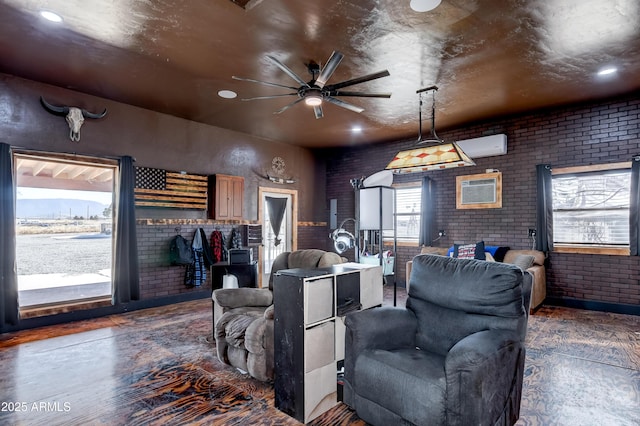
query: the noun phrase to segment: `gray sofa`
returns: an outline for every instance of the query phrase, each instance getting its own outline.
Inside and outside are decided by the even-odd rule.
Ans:
[[[533,275],[513,265],[469,259],[457,259],[433,255],[419,255],[414,258],[411,282],[406,308],[387,306],[349,314],[346,319],[344,402],[356,410],[359,417],[372,425],[513,425],[519,417],[525,354],[524,346]]]
[[[273,262],[268,288],[252,288],[218,289],[213,292],[214,310],[214,335],[218,360],[249,373],[253,377],[262,381],[273,380],[274,355],[273,318],[273,277],[276,272],[283,269],[302,268],[308,269],[326,267],[347,261],[336,253],[315,249],[305,249],[279,254]]]

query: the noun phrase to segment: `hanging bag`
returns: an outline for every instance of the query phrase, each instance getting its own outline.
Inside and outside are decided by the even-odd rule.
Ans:
[[[170,265],[190,265],[194,263],[193,251],[190,245],[185,238],[180,235],[177,235],[170,240],[169,249]]]

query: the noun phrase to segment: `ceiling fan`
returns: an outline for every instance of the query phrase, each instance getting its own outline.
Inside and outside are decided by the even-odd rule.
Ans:
[[[359,97],[390,98],[392,93],[366,93],[346,91],[340,89],[391,75],[386,70],[333,84],[326,84],[343,58],[343,54],[334,50],[323,68],[318,64],[312,61],[306,65],[312,76],[310,81],[306,82],[289,68],[277,59],[268,55],[267,59],[277,66],[300,85],[299,87],[289,86],[280,84],[234,76],[231,77],[236,80],[247,81],[274,87],[286,88],[296,91],[282,94],[241,99],[245,101],[264,99],[270,99],[288,96],[299,96],[296,100],[273,113],[280,114],[294,105],[302,101],[314,108],[315,117],[318,119],[323,117],[322,103],[325,101],[361,114],[364,109],[341,100],[337,97]]]

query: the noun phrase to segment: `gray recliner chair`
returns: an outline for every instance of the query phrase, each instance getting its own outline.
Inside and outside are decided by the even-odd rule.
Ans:
[[[372,425],[513,425],[519,416],[525,356],[524,342],[526,331],[532,279],[531,274],[513,265],[468,259],[457,259],[434,255],[418,255],[414,259],[406,308],[384,307],[348,314],[346,321],[344,402],[356,410],[359,417]]]
[[[216,289],[212,295],[214,306],[214,333],[217,355],[220,361],[247,372],[253,377],[262,381],[268,381],[273,379],[274,360],[273,277],[276,272],[283,269],[301,268],[308,269],[327,267],[347,261],[336,253],[315,249],[303,249],[290,252],[285,252],[277,256],[272,266],[269,282],[269,288],[259,288]]]

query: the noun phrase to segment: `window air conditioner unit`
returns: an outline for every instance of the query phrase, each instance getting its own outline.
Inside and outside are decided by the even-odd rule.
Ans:
[[[463,140],[457,142],[458,146],[472,159],[484,157],[503,155],[507,153],[507,138],[505,134],[495,134],[495,135]]]

